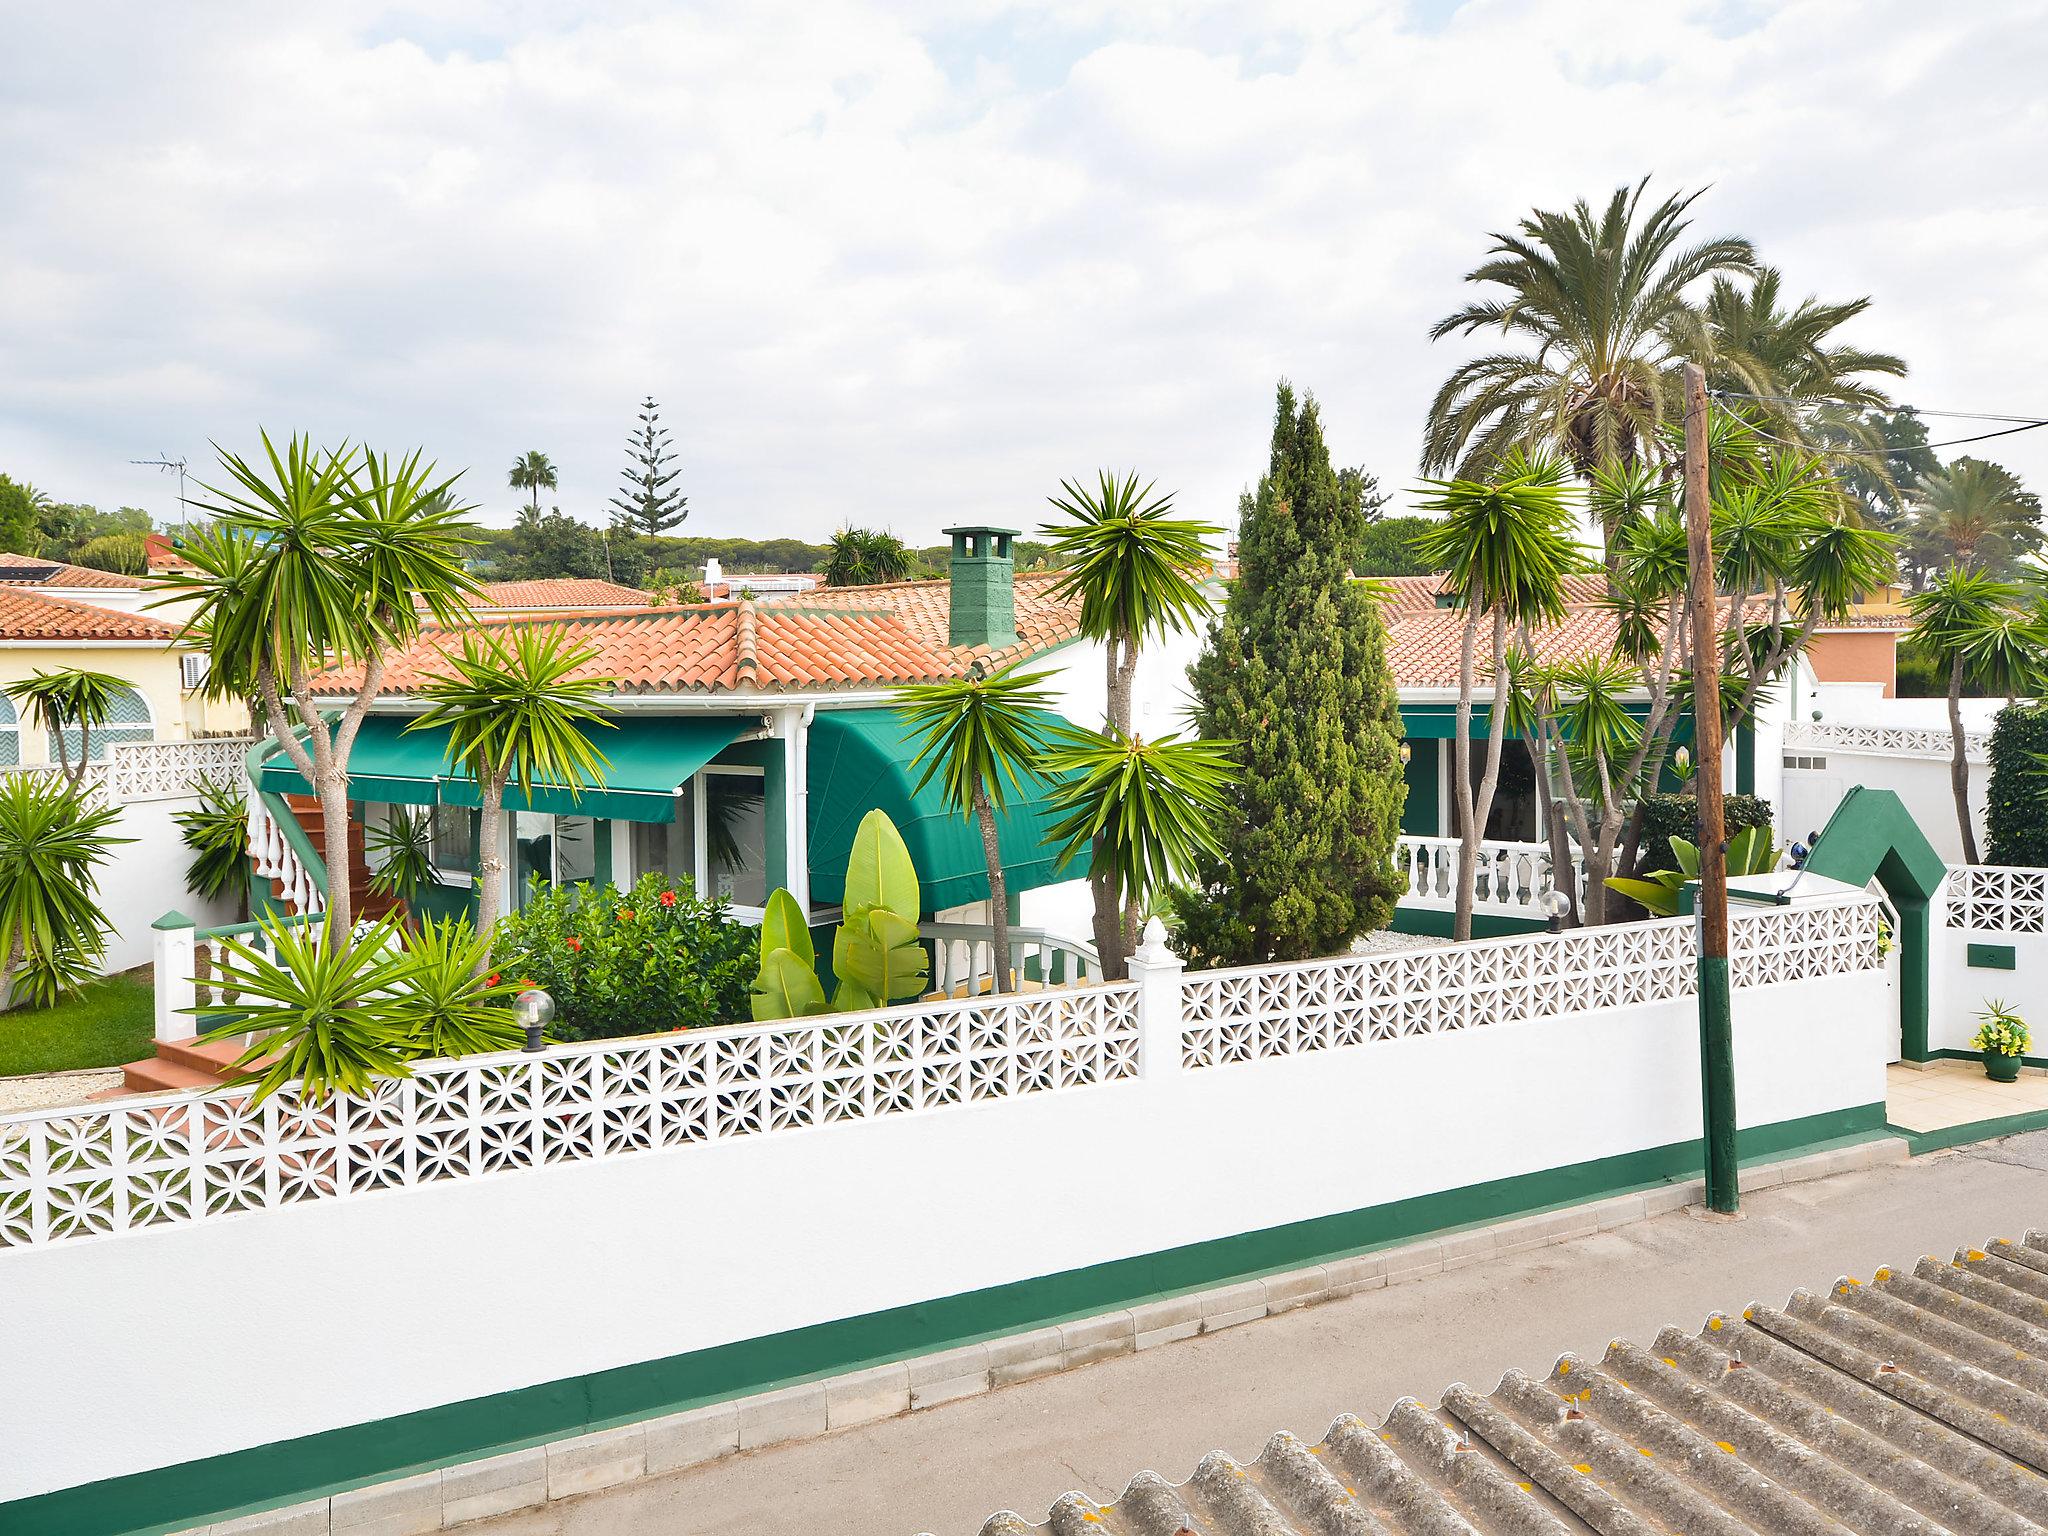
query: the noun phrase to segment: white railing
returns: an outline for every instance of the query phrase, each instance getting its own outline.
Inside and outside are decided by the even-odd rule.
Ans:
[[[1947,926],[1957,929],[2029,934],[2048,933],[2048,871],[2038,867],[1951,866],[1945,885],[1945,914]]]
[[[201,778],[211,778],[232,788],[247,789],[246,759],[253,737],[118,743],[110,745],[104,757],[87,765],[83,784],[118,804],[194,796]],[[4,772],[57,774],[60,768],[54,763],[9,767]]]
[[[324,893],[321,885],[301,861],[282,828],[272,815],[261,796],[252,794],[248,797],[249,836],[248,847],[254,872],[259,878],[275,880],[281,884],[280,899],[291,914],[298,915],[317,913],[324,909]]]
[[[1481,842],[1475,890],[1478,909],[1543,917],[1542,898],[1554,888],[1550,851],[1545,844],[1488,840]],[[1396,842],[1395,867],[1408,883],[1399,905],[1448,910],[1456,906],[1461,845],[1457,838],[1402,836]],[[1583,889],[1583,861],[1573,848],[1571,889]]]
[[[727,1139],[1098,1085],[1138,1074],[1137,985],[1125,984],[940,1003],[766,1025],[730,1027],[425,1064],[410,1078],[383,1081],[366,1097],[309,1102],[287,1089],[256,1105],[248,1087],[193,1096],[166,1095],[0,1118],[0,1250],[205,1220],[297,1204]]]
[[[930,943],[933,959],[931,982],[934,991],[947,995],[972,996],[993,990],[994,932],[987,924],[927,923],[919,925],[919,935]],[[1100,974],[1100,964],[1093,947],[1035,929],[1014,927],[1009,930],[1009,975],[1026,987],[1072,985]]]
[[[1190,974],[1182,987],[1182,1061],[1190,1069],[1665,1000],[1694,993],[1696,961],[1693,919],[1683,918],[1279,965],[1223,969]],[[1860,898],[1735,915],[1731,927],[1731,981],[1745,987],[1880,967],[1878,902]]]
[[[0,1117],[0,1248],[34,1246],[528,1169],[1068,1090],[1389,1039],[1573,1015],[1688,996],[1694,985],[1693,925],[1682,919],[1338,959],[1185,974],[1154,938],[1133,958],[1130,982],[926,1003],[884,1010],[429,1063],[360,1097],[308,1102],[287,1089],[257,1105],[249,1088],[150,1097]],[[1879,903],[1862,896],[1737,915],[1731,979],[1739,989],[1879,969]]]
[[[1954,738],[1946,728],[1906,727],[1828,722],[1793,722],[1786,725],[1784,743],[1786,751],[1816,751],[1947,759],[1952,758]],[[1966,760],[1982,762],[1988,759],[1991,736],[1986,732],[1965,732]]]

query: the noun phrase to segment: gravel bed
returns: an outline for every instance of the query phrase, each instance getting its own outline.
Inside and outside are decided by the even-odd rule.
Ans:
[[[102,1090],[119,1086],[122,1080],[121,1068],[111,1068],[0,1078],[0,1113],[67,1106],[84,1102],[91,1095]]]

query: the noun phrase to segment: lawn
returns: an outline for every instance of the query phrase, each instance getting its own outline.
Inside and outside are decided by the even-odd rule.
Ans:
[[[117,1066],[151,1054],[154,1022],[153,987],[126,974],[98,981],[53,1009],[0,1012],[0,1076],[100,1067]]]

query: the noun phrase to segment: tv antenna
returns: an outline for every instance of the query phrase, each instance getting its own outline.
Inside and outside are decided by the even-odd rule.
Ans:
[[[179,481],[179,529],[182,534],[187,528],[185,488],[187,462],[182,456],[173,460],[167,453],[154,460],[132,460],[131,464],[147,467],[156,467],[164,471],[176,471]]]

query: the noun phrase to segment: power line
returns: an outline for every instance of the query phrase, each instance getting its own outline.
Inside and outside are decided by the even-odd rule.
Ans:
[[[1893,406],[1891,410],[1908,412],[1919,416],[2026,423],[2035,424],[2048,421],[2048,417],[1935,409],[1903,404]],[[1809,397],[1769,396],[1725,389],[1717,389],[1710,392],[1717,399],[1741,399],[1775,403],[1790,403],[1816,408],[1824,403]]]
[[[1902,407],[1924,415],[2012,422],[2021,423],[1994,431],[1893,449],[1874,449],[1827,445],[1821,447],[1780,438],[1751,425],[1751,430],[1769,441],[1837,457],[1863,457],[1870,458],[1903,457],[1936,449],[1974,443],[2033,430],[2048,425],[2048,418],[2032,418],[1981,413],[1920,411],[1912,407]],[[1814,405],[1812,401],[1801,402],[1793,397],[1770,397],[1723,390],[1713,392],[1717,398]]]

